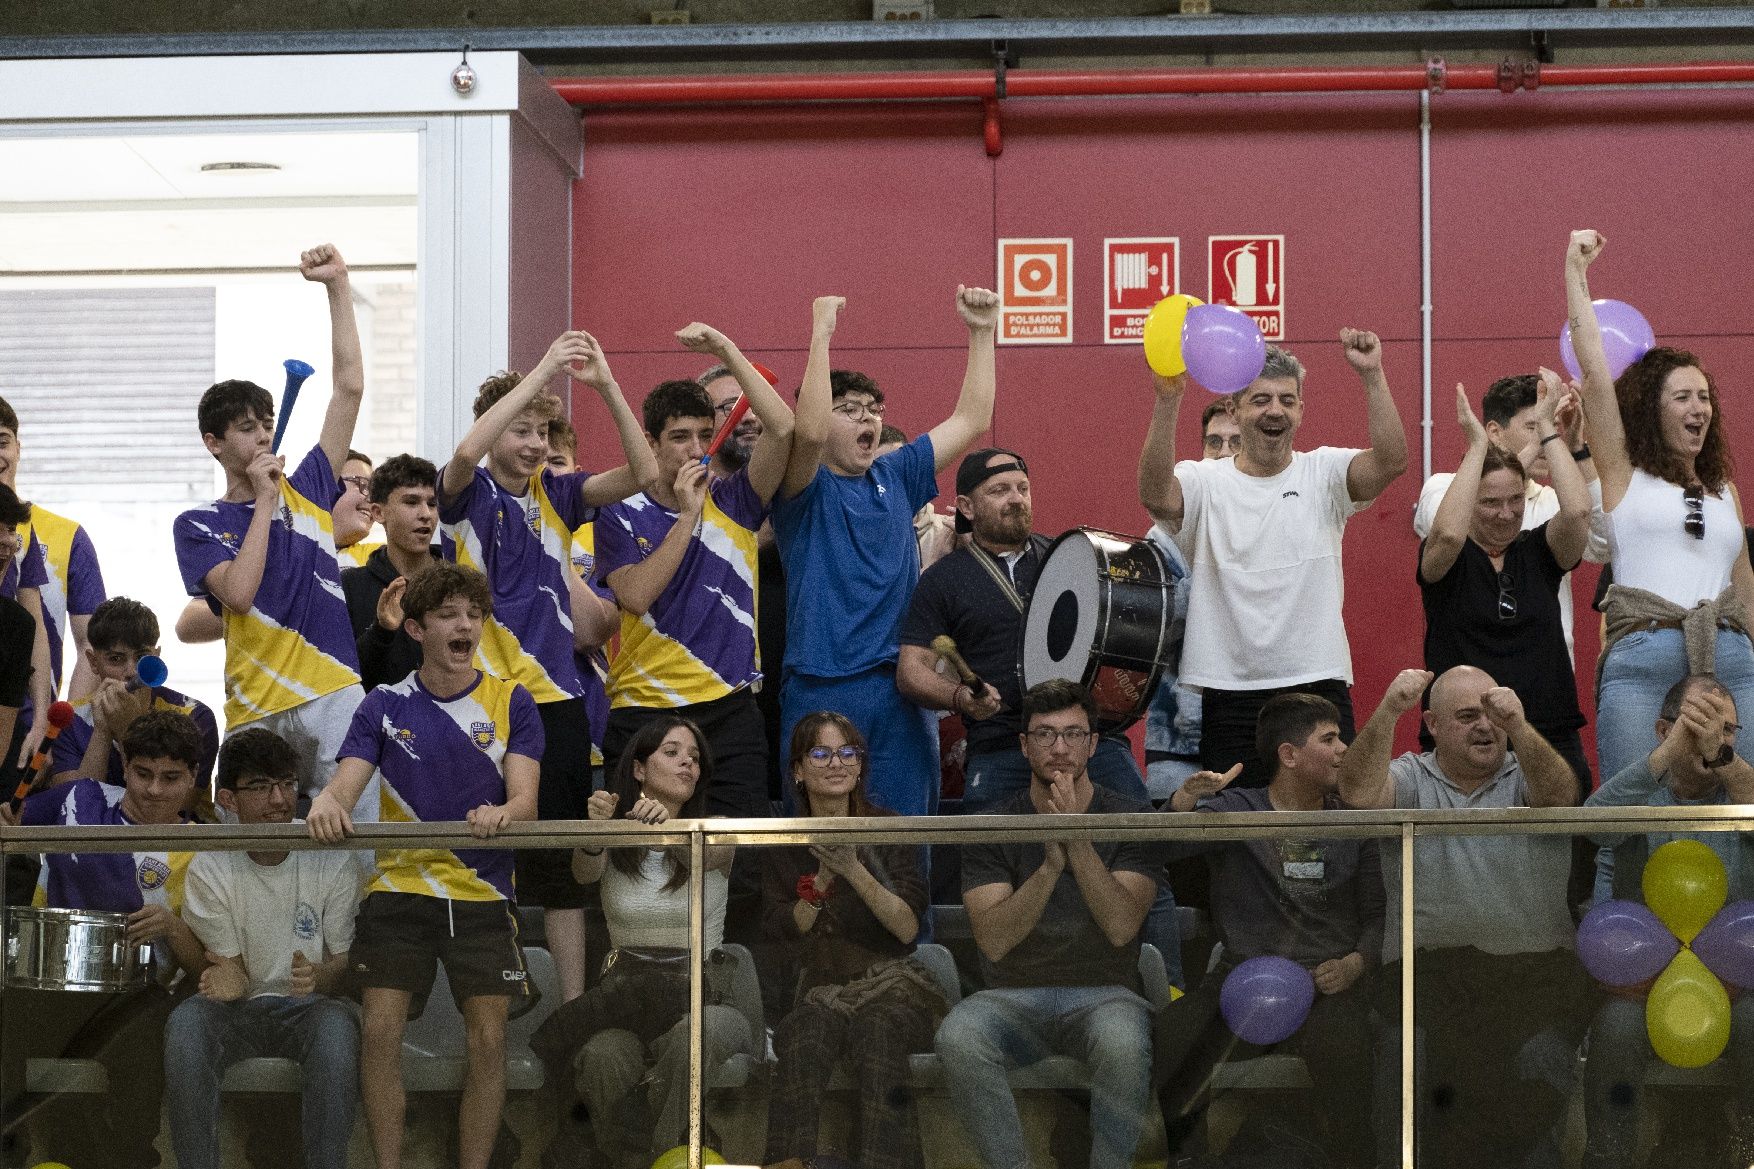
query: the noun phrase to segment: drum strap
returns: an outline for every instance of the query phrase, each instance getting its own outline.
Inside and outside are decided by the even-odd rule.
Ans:
[[[997,558],[971,540],[968,547],[975,560],[992,578],[995,584],[1020,614],[1025,613],[1026,603],[1019,593],[1008,571],[998,563]],[[1024,550],[1025,557],[1032,551],[1036,550],[1033,536]]]

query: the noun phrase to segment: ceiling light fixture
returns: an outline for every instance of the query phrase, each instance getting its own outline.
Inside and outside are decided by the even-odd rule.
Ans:
[[[257,161],[222,161],[203,164],[199,169],[203,173],[256,173],[281,171],[282,167],[276,163]]]

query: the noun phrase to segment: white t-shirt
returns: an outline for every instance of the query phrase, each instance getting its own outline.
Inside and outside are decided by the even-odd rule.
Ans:
[[[348,851],[291,851],[278,865],[260,865],[244,852],[209,852],[197,854],[188,866],[182,916],[205,948],[223,957],[242,957],[249,980],[248,997],[291,994],[290,977],[293,953],[301,951],[312,964],[350,949],[360,897],[360,868]]]
[[[1453,473],[1436,473],[1426,480],[1415,508],[1413,525],[1416,534],[1422,541],[1428,537],[1445,494],[1455,477]],[[1583,560],[1604,565],[1609,561],[1606,518],[1602,510],[1602,495],[1599,479],[1587,482],[1591,498],[1590,529]],[[1526,483],[1526,499],[1522,530],[1531,531],[1559,514],[1557,495],[1551,486],[1529,479]],[[1567,572],[1560,584],[1558,597],[1563,629],[1569,654],[1575,659],[1573,640],[1573,598],[1571,588],[1571,575]]]
[[[1347,469],[1360,450],[1324,447],[1310,452],[1295,452],[1287,469],[1267,479],[1241,473],[1232,459],[1183,461],[1174,468],[1184,495],[1184,518],[1175,539],[1191,567],[1191,584],[1179,680],[1185,685],[1230,690],[1259,690],[1329,679],[1353,680],[1352,665],[1343,618],[1342,536],[1347,518],[1369,505],[1349,499]]]
[[[662,888],[670,878],[663,851],[643,850],[639,874],[632,877],[607,862],[600,880],[602,903],[612,945],[617,948],[644,947],[683,949],[689,948],[689,890],[687,882],[669,891]],[[708,949],[722,945],[728,893],[728,878],[724,871],[710,868],[705,877],[704,937]]]

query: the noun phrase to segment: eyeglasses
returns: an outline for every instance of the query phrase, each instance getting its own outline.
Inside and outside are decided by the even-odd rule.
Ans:
[[[1696,540],[1703,540],[1705,535],[1705,524],[1703,510],[1704,496],[1702,484],[1695,484],[1685,488],[1683,496],[1686,512],[1684,519],[1684,532]]]
[[[832,407],[833,412],[841,415],[854,422],[862,421],[864,418],[881,419],[885,412],[885,404],[874,402],[844,401]]]
[[[1204,436],[1203,441],[1205,449],[1214,451],[1228,449],[1234,452],[1239,452],[1242,447],[1242,437],[1239,433],[1234,435],[1209,434]]]
[[[734,410],[737,404],[741,399],[741,394],[714,406],[714,414],[720,416],[727,416]]]
[[[342,484],[353,488],[363,495],[369,494],[370,478],[363,476],[343,476],[338,480]]]
[[[1506,571],[1499,571],[1498,576],[1497,612],[1500,620],[1511,620],[1516,618],[1518,611],[1517,602],[1514,590],[1514,578]]]
[[[1063,740],[1069,748],[1080,748],[1088,741],[1092,734],[1090,730],[1082,728],[1057,729],[1051,728],[1034,728],[1025,733],[1033,744],[1040,748],[1051,748],[1057,739]]]
[[[821,746],[811,748],[806,753],[806,758],[818,766],[827,766],[833,761],[837,760],[849,766],[855,765],[865,754],[865,749],[855,745],[844,745],[838,748],[832,748]]]
[[[236,790],[238,794],[263,795],[274,792],[290,797],[297,795],[298,783],[297,779],[289,779],[269,780],[237,786]]]

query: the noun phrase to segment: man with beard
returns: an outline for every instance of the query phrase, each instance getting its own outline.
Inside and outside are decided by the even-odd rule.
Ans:
[[[1421,836],[1414,847],[1414,943],[1419,951],[1414,996],[1419,1164],[1454,1169],[1483,1165],[1558,1164],[1555,1129],[1572,1084],[1583,1000],[1567,894],[1571,847],[1566,836],[1468,835]],[[1475,667],[1456,666],[1435,680],[1424,719],[1436,743],[1433,751],[1390,758],[1397,721],[1418,705],[1431,673],[1403,670],[1340,763],[1339,794],[1349,808],[1492,809],[1570,806],[1575,799],[1575,778],[1567,761],[1529,724],[1517,694]],[[1390,928],[1385,939],[1378,1011],[1387,1024],[1379,1037],[1376,1115],[1379,1164],[1398,1164],[1401,979],[1399,932]],[[1401,921],[1401,854],[1399,841],[1385,841],[1380,849],[1387,902],[1384,922]]]
[[[1364,383],[1370,438],[1368,449],[1322,447],[1305,453],[1293,449],[1303,414],[1304,365],[1282,348],[1268,347],[1262,372],[1236,396],[1234,411],[1243,445],[1234,459],[1175,461],[1175,430],[1186,376],[1157,380],[1157,401],[1138,469],[1140,501],[1182,549],[1191,569],[1191,586],[1179,681],[1204,690],[1200,754],[1202,769],[1221,773],[1243,761],[1242,786],[1261,786],[1271,773],[1255,755],[1254,737],[1260,708],[1276,693],[1307,692],[1326,698],[1340,710],[1343,738],[1352,739],[1351,656],[1342,614],[1341,542],[1346,521],[1374,501],[1407,467],[1406,436],[1382,369],[1382,346],[1375,333],[1347,328],[1340,331],[1344,355]]]

